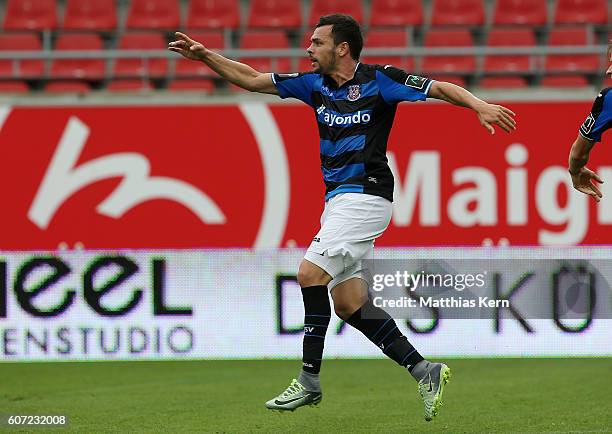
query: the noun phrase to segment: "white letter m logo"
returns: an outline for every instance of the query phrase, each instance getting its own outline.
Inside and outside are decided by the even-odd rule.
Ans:
[[[178,202],[193,212],[204,224],[223,224],[226,220],[225,216],[214,202],[200,190],[185,182],[167,177],[149,177],[150,167],[149,161],[142,155],[135,153],[118,153],[98,158],[75,167],[77,161],[89,135],[89,128],[76,117],[71,117],[64,132],[28,214],[29,219],[42,229],[46,229],[58,209],[69,197],[82,188],[97,181],[112,177],[123,176],[122,180],[118,187],[103,201],[97,207],[98,213],[118,219],[131,208],[152,199],[165,199]]]

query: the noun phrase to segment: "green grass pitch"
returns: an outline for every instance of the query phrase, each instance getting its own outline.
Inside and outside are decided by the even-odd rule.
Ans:
[[[34,429],[30,432],[144,432],[281,432],[285,433],[374,432],[449,432],[612,432],[612,358],[567,359],[450,359],[446,361],[454,373],[447,387],[441,412],[433,422],[424,422],[415,383],[404,370],[388,360],[324,360],[321,378],[324,396],[319,408],[301,408],[292,413],[279,413],[266,410],[263,403],[284,389],[300,367],[299,361],[206,361],[63,363],[0,363],[0,414],[66,414],[69,419],[69,427],[61,429]],[[12,428],[9,432],[27,432]]]

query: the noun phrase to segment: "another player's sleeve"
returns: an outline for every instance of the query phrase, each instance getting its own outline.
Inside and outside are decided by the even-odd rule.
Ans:
[[[594,102],[591,111],[581,126],[579,130],[580,135],[589,140],[597,142],[601,141],[602,134],[612,126],[612,94],[610,91],[612,88],[606,88],[599,93]]]
[[[312,93],[314,84],[318,78],[318,75],[313,73],[298,73],[284,74],[272,73],[272,80],[279,92],[281,98],[287,98],[291,97],[299,99],[309,105],[312,105]]]
[[[421,101],[426,99],[430,88],[434,80],[419,76],[410,74],[400,69],[389,65],[378,66],[376,72],[376,77],[380,92],[384,100],[390,104],[397,103],[403,101]]]

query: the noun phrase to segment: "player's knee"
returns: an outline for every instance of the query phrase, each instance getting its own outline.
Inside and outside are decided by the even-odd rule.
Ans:
[[[299,284],[302,288],[318,285],[327,285],[332,278],[323,270],[317,266],[309,262],[304,260],[300,265],[297,275],[297,280]]]
[[[358,304],[351,302],[334,300],[334,308],[336,315],[345,321],[352,316],[352,314],[358,310],[360,306]]]

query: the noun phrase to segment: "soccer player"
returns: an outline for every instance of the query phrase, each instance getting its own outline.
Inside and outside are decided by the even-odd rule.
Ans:
[[[493,134],[495,125],[508,132],[515,129],[514,113],[505,107],[486,103],[459,86],[410,74],[390,65],[369,65],[358,62],[364,41],[359,25],[351,16],[335,14],[321,17],[314,31],[307,53],[312,63],[312,72],[283,74],[259,72],[244,64],[227,59],[181,33],[176,33],[177,39],[169,44],[169,49],[191,59],[202,61],[222,77],[246,90],[296,98],[312,107],[319,128],[321,166],[326,187],[324,212],[321,218],[321,226],[299,267],[297,278],[302,293],[305,312],[302,369],[286,390],[266,403],[267,408],[277,410],[294,410],[301,406],[318,404],[322,398],[319,376],[325,336],[331,314],[328,294],[330,290],[336,314],[361,332],[390,358],[406,369],[416,379],[425,407],[425,419],[429,421],[436,415],[440,406],[444,387],[450,376],[450,371],[446,364],[426,361],[400,331],[392,318],[369,299],[361,259],[371,256],[374,240],[384,232],[391,219],[394,180],[386,159],[387,141],[398,103],[402,101],[419,101],[431,97],[474,110],[481,125]]]
[[[596,143],[601,141],[602,134],[612,126],[612,99],[611,86],[600,91],[593,104],[591,111],[582,125],[580,126],[577,137],[572,145],[569,156],[568,165],[568,169],[572,179],[573,187],[577,190],[592,197],[597,203],[601,200],[602,194],[596,183],[603,183],[603,181],[597,174],[586,167],[589,160],[591,150]],[[605,74],[612,76],[612,40],[610,40],[608,46],[609,66]]]

